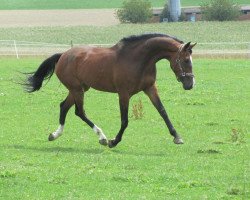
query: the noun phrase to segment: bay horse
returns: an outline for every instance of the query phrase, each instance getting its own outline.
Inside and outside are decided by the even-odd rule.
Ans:
[[[99,138],[99,143],[103,145],[107,145],[111,148],[116,146],[122,139],[123,134],[128,125],[128,111],[130,98],[138,92],[143,91],[149,98],[163,119],[174,139],[174,144],[184,144],[181,136],[177,133],[170,120],[157,92],[156,81],[156,63],[162,59],[167,59],[170,63],[171,69],[175,74],[178,81],[182,83],[184,89],[189,90],[193,88],[195,81],[192,69],[192,49],[196,44],[191,44],[191,42],[185,43],[178,39],[168,35],[155,33],[151,34],[133,35],[122,39],[116,44],[109,48],[94,47],[88,46],[78,47],[74,47],[63,53],[58,53],[44,60],[36,71],[28,75],[26,85],[26,92],[33,92],[39,90],[42,86],[42,82],[46,79],[50,79],[55,71],[58,78],[69,91],[68,95],[64,101],[60,104],[59,126],[57,130],[49,135],[49,141],[53,141],[62,135],[65,123],[66,114],[72,106],[75,105],[75,114],[90,126]],[[84,103],[84,94],[91,88],[104,92],[118,93],[121,119],[121,126],[119,131],[115,138],[111,140],[107,139],[101,128],[94,124],[86,115],[83,107]]]

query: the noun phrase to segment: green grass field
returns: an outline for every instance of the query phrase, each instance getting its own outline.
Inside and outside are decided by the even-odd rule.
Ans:
[[[0,57],[0,199],[135,199],[250,199],[249,129],[250,125],[249,110],[250,87],[249,80],[250,60],[230,59],[194,59],[194,69],[197,85],[192,91],[184,91],[181,86],[176,80],[167,63],[163,61],[158,63],[158,74],[157,83],[162,100],[177,130],[183,137],[185,144],[181,146],[174,145],[168,131],[159,115],[144,94],[140,93],[132,98],[130,106],[129,125],[125,133],[123,141],[114,149],[109,149],[99,145],[98,140],[92,130],[74,115],[74,108],[69,112],[66,124],[64,135],[54,142],[47,142],[48,135],[58,127],[59,103],[65,98],[67,91],[59,82],[55,76],[41,91],[31,94],[24,93],[21,87],[13,82],[20,80],[18,71],[34,71],[44,58],[39,57],[15,59],[11,57]],[[174,35],[185,41],[202,42],[245,42],[250,41],[249,28],[249,22],[201,22],[195,23],[156,24],[132,25],[121,25],[109,27],[46,27],[24,28],[0,28],[0,39],[5,40],[19,40],[67,44],[72,40],[74,44],[95,43],[115,43],[124,36],[148,32],[160,32]],[[85,102],[85,108],[88,115],[97,125],[101,127],[109,139],[115,136],[120,126],[119,110],[117,95],[90,90],[86,95]],[[137,103],[141,99],[143,106],[143,119],[136,120],[132,113],[132,105]]]
[[[46,0],[1,0],[0,9],[0,10],[4,10],[25,9],[90,9],[95,8],[99,9],[102,8],[118,8],[122,6],[122,4],[123,0],[105,0],[107,1],[94,0],[88,1],[90,0],[52,0],[54,1]],[[201,5],[202,1],[188,0],[181,0],[181,5],[184,6],[197,6]],[[166,1],[167,0],[149,0],[151,3],[153,7],[163,7]],[[249,0],[236,0],[233,2],[244,5],[245,4],[249,4]]]
[[[140,199],[246,199],[250,199],[249,129],[250,125],[249,110],[250,87],[249,82],[250,60],[194,59],[194,69],[197,85],[192,91],[184,91],[181,86],[176,80],[168,65],[165,61],[158,62],[158,72],[157,83],[160,95],[174,125],[185,141],[184,145],[180,146],[174,145],[165,125],[145,95],[141,93],[133,97],[130,106],[142,99],[144,115],[142,119],[135,120],[130,109],[129,126],[120,145],[113,149],[109,149],[99,145],[98,140],[93,131],[78,119],[74,114],[73,108],[68,115],[64,136],[53,142],[47,142],[48,134],[55,130],[58,125],[59,104],[65,97],[67,92],[55,77],[40,91],[33,94],[24,93],[21,87],[13,82],[19,80],[17,71],[34,71],[44,58],[23,58],[19,60],[9,57],[0,57],[0,119],[1,123],[0,132],[0,199]],[[85,107],[88,115],[95,123],[103,129],[108,138],[114,138],[120,126],[119,111],[117,95],[90,90],[86,95]]]
[[[249,20],[244,22],[200,22],[192,23],[188,22],[184,23],[152,24],[143,24],[139,25],[131,24],[123,24],[114,26],[104,27],[87,26],[75,27],[34,27],[0,28],[0,36],[1,40],[10,40],[38,42],[43,42],[65,44],[70,44],[71,39],[74,44],[86,44],[115,43],[124,37],[133,34],[138,34],[152,32],[158,32],[172,35],[185,41],[191,41],[200,43],[203,42],[232,42],[231,48],[233,47],[235,42],[250,42],[250,24]]]

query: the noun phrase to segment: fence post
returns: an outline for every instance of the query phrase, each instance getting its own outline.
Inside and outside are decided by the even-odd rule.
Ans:
[[[17,47],[15,39],[14,42],[14,46],[17,59],[19,59],[19,57]]]

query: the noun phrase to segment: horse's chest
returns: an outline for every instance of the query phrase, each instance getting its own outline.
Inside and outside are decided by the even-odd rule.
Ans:
[[[155,82],[155,76],[154,76],[151,74],[149,75],[144,76],[141,80],[141,82],[140,86],[143,91],[144,89],[149,87],[153,85]]]
[[[131,92],[133,94],[135,94],[141,91],[143,91],[148,88],[152,86],[155,82],[155,76],[151,75],[153,74],[146,75],[141,74],[139,75],[134,79],[133,84],[131,84],[131,88],[130,86]],[[132,81],[130,82],[132,83]]]
[[[144,87],[151,86],[153,83],[154,85],[154,83],[156,79],[156,67],[150,66],[152,67],[149,67],[143,71],[141,81],[142,79],[142,84]]]

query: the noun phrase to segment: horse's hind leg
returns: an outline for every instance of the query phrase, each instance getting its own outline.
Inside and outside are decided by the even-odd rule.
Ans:
[[[71,93],[69,93],[69,94],[63,102],[61,102],[60,107],[60,111],[59,124],[60,124],[57,130],[49,135],[49,141],[52,141],[56,139],[61,136],[63,131],[66,117],[67,113],[74,103],[74,99]]]
[[[99,139],[99,143],[106,146],[108,143],[107,139],[105,135],[102,130],[91,121],[88,119],[83,108],[84,96],[84,92],[82,90],[78,90],[80,91],[74,92],[74,93],[75,109],[75,114],[79,117],[92,128],[94,132],[98,135]]]
[[[109,139],[109,144],[108,144],[110,148],[112,148],[116,146],[119,142],[121,142],[123,134],[128,125],[128,112],[129,102],[130,96],[127,94],[119,94],[119,101],[121,117],[121,127],[118,133],[114,139],[110,140]]]

